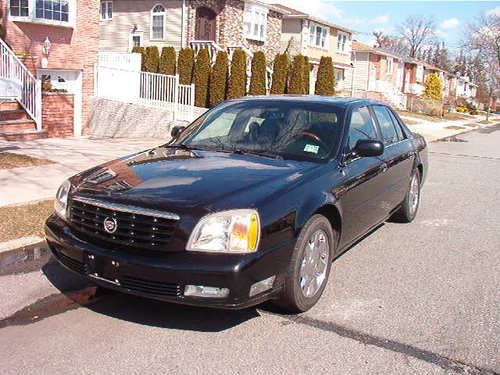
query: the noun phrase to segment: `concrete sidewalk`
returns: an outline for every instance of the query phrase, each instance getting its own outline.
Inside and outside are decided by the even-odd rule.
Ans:
[[[57,189],[63,180],[81,171],[109,160],[135,152],[147,149],[166,142],[168,140],[154,139],[116,139],[108,138],[94,139],[83,137],[77,138],[56,138],[14,142],[0,141],[0,152],[13,152],[54,161],[56,163],[40,166],[0,170],[0,184],[1,188],[0,201],[0,206],[12,205],[53,198]]]
[[[413,117],[401,115],[402,120],[408,120],[412,122],[418,122],[415,124],[408,124],[408,126],[413,132],[421,134],[429,143],[439,139],[445,138],[471,130],[490,126],[500,121],[500,116],[492,115],[490,117],[491,124],[477,124],[484,119],[484,116],[478,116],[474,118],[463,120],[458,120],[454,121],[446,120],[436,122],[420,119]]]

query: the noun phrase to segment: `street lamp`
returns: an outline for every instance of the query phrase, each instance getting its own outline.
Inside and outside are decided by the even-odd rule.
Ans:
[[[43,41],[42,51],[43,55],[41,63],[42,67],[43,68],[47,68],[48,64],[48,58],[51,46],[51,43],[48,37],[47,36],[44,42]]]

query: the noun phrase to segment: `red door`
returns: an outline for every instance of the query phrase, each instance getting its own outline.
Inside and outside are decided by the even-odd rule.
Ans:
[[[216,32],[216,13],[212,10],[208,8],[204,7],[197,7],[196,13],[195,36],[196,40],[200,40],[215,41]]]

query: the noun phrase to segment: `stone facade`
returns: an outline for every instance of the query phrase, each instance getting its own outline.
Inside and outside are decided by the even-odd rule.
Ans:
[[[97,60],[99,41],[99,12],[100,4],[99,0],[76,0],[76,14],[74,27],[59,26],[25,21],[12,21],[8,15],[8,0],[0,0],[0,6],[4,14],[3,22],[7,31],[6,42],[16,54],[25,56],[23,60],[28,68],[36,74],[36,70],[40,68],[43,55],[42,50],[45,39],[49,38],[51,44],[47,69],[64,69],[82,71],[82,126],[85,133],[91,109],[90,99],[94,91],[94,79],[93,68]]]
[[[231,46],[243,46],[249,49],[253,52],[260,51],[264,52],[268,61],[272,60],[276,54],[280,52],[282,20],[282,14],[271,10],[268,13],[267,20],[266,41],[256,41],[245,38],[244,31],[244,10],[245,2],[241,0],[209,0],[205,1],[197,0],[191,0],[189,3],[188,12],[187,37],[189,41],[195,40],[196,10],[199,7],[205,7],[214,11],[216,15],[216,43],[225,48]]]
[[[48,137],[67,137],[73,135],[74,98],[74,95],[65,93],[44,93],[42,96],[42,121],[43,127],[48,133]]]

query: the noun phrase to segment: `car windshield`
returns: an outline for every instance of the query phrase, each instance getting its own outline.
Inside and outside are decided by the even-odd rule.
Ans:
[[[226,152],[249,153],[286,159],[307,160],[317,161],[327,159],[336,148],[339,141],[344,113],[343,108],[330,104],[288,100],[246,100],[244,101],[223,103],[205,114],[188,127],[174,143],[176,145],[193,148]]]

